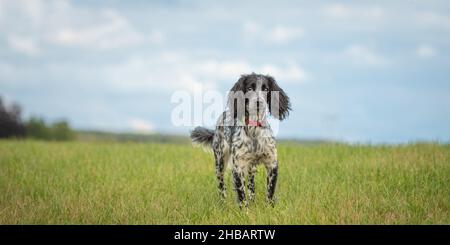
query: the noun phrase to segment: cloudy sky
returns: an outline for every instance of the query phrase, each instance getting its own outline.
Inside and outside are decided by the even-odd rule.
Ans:
[[[189,127],[175,127],[171,121],[171,111],[176,105],[171,102],[171,96],[176,90],[191,91],[201,88],[226,93],[242,73],[256,72],[272,74],[291,98],[293,110],[288,120],[281,123],[279,137],[336,139],[349,142],[398,143],[420,140],[450,141],[450,2],[443,0],[363,1],[139,1],[0,0],[0,95],[7,101],[16,101],[24,107],[24,116],[39,115],[49,120],[68,119],[74,128],[125,131],[160,132],[187,134]]]

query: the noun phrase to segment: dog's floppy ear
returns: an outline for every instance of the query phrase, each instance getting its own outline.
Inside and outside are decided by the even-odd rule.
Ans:
[[[248,75],[241,75],[241,76],[231,89],[228,95],[228,107],[234,111],[234,118],[242,118],[245,112],[243,107],[241,106],[245,106],[245,100],[244,96],[245,92],[245,80],[247,79]]]
[[[292,110],[291,107],[290,100],[286,93],[280,88],[274,78],[270,76],[266,76],[269,82],[269,92],[268,97],[269,111],[271,115],[280,120],[284,119],[289,115],[289,111]]]
[[[235,91],[240,91],[245,92],[245,80],[247,79],[248,75],[244,75],[246,74],[242,75],[241,76],[238,80],[233,86],[230,90],[230,92]]]

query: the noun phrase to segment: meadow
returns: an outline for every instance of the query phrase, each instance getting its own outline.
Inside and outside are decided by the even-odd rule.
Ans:
[[[268,206],[265,201],[265,169],[260,165],[256,179],[256,202],[241,211],[236,202],[229,171],[227,175],[228,197],[223,203],[218,194],[212,153],[187,143],[182,144],[93,142],[50,142],[27,140],[0,140],[0,224],[450,224],[450,146],[444,144],[422,143],[392,146],[378,145],[314,144],[282,143],[278,146],[280,167],[279,183],[276,194],[278,201],[275,207]]]

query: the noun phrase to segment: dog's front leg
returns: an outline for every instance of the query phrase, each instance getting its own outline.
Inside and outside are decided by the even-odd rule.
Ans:
[[[275,161],[271,164],[267,164],[266,166],[268,174],[267,175],[267,196],[268,200],[272,206],[275,204],[274,194],[275,192],[277,182],[278,174],[278,161]]]
[[[236,190],[237,196],[238,201],[240,208],[247,206],[247,204],[245,198],[245,187],[244,183],[245,179],[245,173],[244,168],[243,168],[238,164],[239,162],[234,159],[233,160],[233,177],[234,189]]]
[[[226,188],[224,178],[225,167],[224,158],[220,152],[216,152],[215,154],[216,162],[216,173],[218,181],[218,187],[221,198],[224,199],[226,198]]]
[[[257,169],[256,164],[253,164],[250,168],[249,172],[248,181],[249,200],[251,202],[253,202],[255,198],[255,176]]]

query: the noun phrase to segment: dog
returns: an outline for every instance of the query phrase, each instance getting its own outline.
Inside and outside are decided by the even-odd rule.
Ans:
[[[247,207],[249,202],[255,201],[255,185],[254,178],[258,164],[264,164],[267,171],[267,200],[272,206],[276,203],[274,197],[278,176],[278,165],[276,142],[272,129],[268,123],[267,116],[270,115],[279,120],[284,120],[292,109],[289,97],[278,85],[272,76],[252,73],[241,76],[231,89],[228,95],[227,107],[217,121],[215,131],[202,127],[197,127],[192,131],[190,136],[193,142],[211,147],[214,153],[217,179],[220,196],[224,199],[226,198],[226,188],[224,180],[224,175],[227,165],[231,164],[234,188],[237,194],[237,200],[240,207]],[[245,187],[245,180],[248,176],[248,182],[249,201],[246,200]]]

